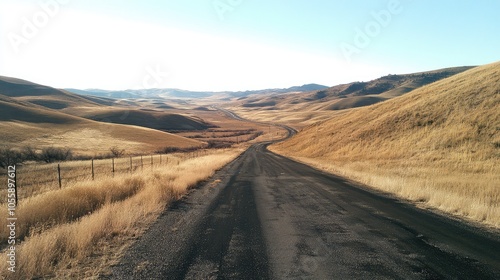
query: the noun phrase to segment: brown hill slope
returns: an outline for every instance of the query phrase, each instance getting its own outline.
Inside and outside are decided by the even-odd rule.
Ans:
[[[334,86],[327,89],[302,93],[293,93],[265,96],[250,96],[244,99],[234,100],[231,108],[243,117],[260,121],[285,123],[296,128],[300,128],[311,124],[319,120],[325,120],[342,110],[367,106],[394,98],[426,85],[473,68],[468,66],[463,66],[409,74],[389,75],[367,82],[356,82]]]
[[[298,104],[302,103],[309,104],[325,103],[325,109],[330,109],[331,103],[327,101],[342,101],[344,105],[351,104],[352,108],[370,105],[376,101],[380,102],[390,98],[402,95],[415,89],[449,77],[473,68],[470,66],[455,67],[417,73],[407,74],[389,75],[373,80],[366,82],[355,82],[347,84],[342,84],[325,89],[302,93],[291,93],[287,95],[257,96],[253,96],[241,102],[243,107],[262,107],[275,106],[282,107],[288,104]],[[333,107],[333,111],[339,108]]]
[[[13,98],[17,100],[25,101],[52,109],[61,109],[73,106],[98,106],[102,103],[110,102],[107,100],[90,97],[89,98],[81,96],[65,91],[19,79],[8,77],[0,76],[0,94]]]
[[[373,186],[451,213],[455,213],[496,226],[500,226],[500,145],[500,62],[473,69],[418,89],[408,94],[388,101],[363,108],[355,109],[327,121],[310,126],[288,141],[272,146],[273,150],[299,159],[325,169],[344,174]]]
[[[70,148],[77,154],[92,155],[104,153],[108,153],[110,148],[114,146],[132,153],[150,153],[167,146],[172,147],[185,147],[202,146],[202,142],[147,128],[127,125],[103,123],[65,114],[23,101],[0,95],[0,142],[2,147],[20,148],[27,146],[41,148],[53,146],[58,147]]]
[[[25,101],[20,101],[0,94],[0,121],[16,121],[36,123],[70,124],[75,123],[79,123],[83,121],[82,119],[52,110],[48,110],[44,107],[35,105]]]
[[[406,74],[389,75],[367,82],[357,82],[335,86],[322,91],[325,96],[331,96],[346,97],[351,96],[382,95],[386,97],[391,97],[398,96],[420,87],[449,77],[471,69],[474,67],[468,66],[463,67],[459,67],[447,68],[436,70],[416,73]]]
[[[133,109],[119,108],[104,107],[100,108],[80,108],[76,110],[63,110],[69,113],[73,111],[75,115],[89,119],[103,122],[141,126],[165,131],[182,130],[203,130],[214,126],[200,119],[179,114],[167,113],[159,110],[147,109]]]
[[[333,104],[328,106],[324,107],[324,109],[331,110],[341,110],[366,106],[381,102],[386,100],[387,99],[381,97],[375,96],[355,96],[353,97],[341,99]]]

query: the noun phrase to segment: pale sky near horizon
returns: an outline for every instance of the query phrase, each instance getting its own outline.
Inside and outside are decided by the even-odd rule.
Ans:
[[[486,64],[500,60],[500,21],[498,17],[500,0],[467,1],[395,0],[333,0],[327,1],[285,0],[170,0],[123,1],[113,0],[1,0],[0,8],[0,75],[19,78],[59,88],[96,88],[107,89],[156,88],[174,88],[218,91],[281,88],[310,83],[317,83],[329,86],[356,81],[365,81],[389,74],[409,73],[456,66]]]

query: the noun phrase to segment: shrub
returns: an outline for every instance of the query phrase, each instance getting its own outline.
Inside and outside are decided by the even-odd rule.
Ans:
[[[40,157],[40,156],[36,151],[36,149],[30,146],[25,146],[22,151],[23,160],[28,161],[38,161]]]
[[[124,155],[125,154],[125,150],[123,149],[119,149],[118,147],[114,146],[110,148],[111,156],[114,157],[120,157]]]
[[[23,161],[23,157],[21,153],[10,148],[1,148],[0,151],[0,167],[3,168],[7,168],[7,166],[18,163],[20,163]]]
[[[221,141],[209,140],[211,141],[207,141],[208,145],[207,148],[210,149],[216,149],[227,148],[231,147],[232,144],[228,142]]]
[[[187,147],[183,148],[166,146],[166,147],[163,148],[156,151],[156,153],[160,154],[177,153],[188,152],[192,152],[204,148],[202,147]]]
[[[63,161],[71,159],[72,155],[72,151],[69,149],[57,148],[53,147],[43,148],[41,155],[40,154],[40,159],[48,163],[59,161]]]

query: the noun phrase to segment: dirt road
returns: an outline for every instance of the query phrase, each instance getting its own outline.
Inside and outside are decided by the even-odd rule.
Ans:
[[[392,198],[365,189],[342,178],[330,175],[267,151],[264,143],[253,146],[238,159],[218,173],[212,180],[191,193],[186,199],[170,207],[152,227],[127,253],[120,264],[114,268],[112,279],[500,279],[500,237],[442,216],[416,208]]]

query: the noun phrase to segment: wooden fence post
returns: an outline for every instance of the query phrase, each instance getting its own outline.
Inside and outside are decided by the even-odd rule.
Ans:
[[[58,171],[58,178],[59,188],[62,188],[61,176],[61,172],[60,165],[59,163],[57,167]]]
[[[159,157],[160,155],[160,166],[162,163],[162,155],[160,153]]]
[[[143,157],[141,154],[141,170],[143,170]]]
[[[132,156],[130,156],[130,172],[132,172]]]
[[[112,174],[114,177],[115,169],[114,162],[114,158],[112,158]]]
[[[93,181],[95,177],[94,174],[95,176],[94,171],[94,159],[92,159],[91,164],[92,175],[92,179]]]
[[[151,168],[153,168],[153,155],[149,156],[151,157]]]

